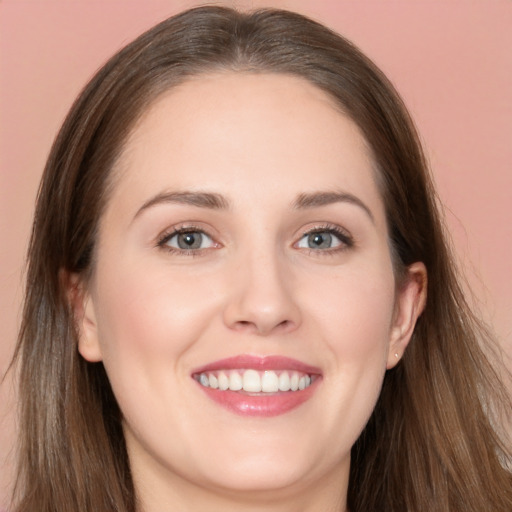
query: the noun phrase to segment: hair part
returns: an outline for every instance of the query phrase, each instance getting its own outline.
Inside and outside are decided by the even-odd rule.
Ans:
[[[512,477],[499,460],[510,460],[510,451],[492,425],[487,413],[509,403],[498,377],[479,345],[492,339],[467,306],[442,227],[434,188],[414,125],[389,80],[353,44],[318,23],[289,11],[263,10],[248,14],[221,7],[205,7],[188,10],[152,28],[109,60],[85,88],[73,106],[51,150],[40,187],[28,256],[28,270],[23,318],[15,356],[20,360],[20,447],[15,511],[97,511],[136,512],[136,498],[122,431],[120,411],[101,363],[89,364],[78,353],[75,323],[68,297],[65,275],[78,272],[87,280],[93,269],[98,226],[116,178],[112,170],[131,131],[145,111],[161,94],[194,76],[221,71],[289,74],[303,78],[326,92],[359,127],[375,160],[378,181],[384,201],[397,277],[413,262],[422,261],[428,270],[428,300],[401,364],[387,372],[377,407],[353,449],[348,500],[351,512],[394,510],[445,512],[509,511],[512,503]]]

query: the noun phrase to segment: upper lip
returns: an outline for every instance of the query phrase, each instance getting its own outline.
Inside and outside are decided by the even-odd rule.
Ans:
[[[310,365],[295,359],[283,356],[274,355],[262,356],[244,354],[222,359],[215,361],[195,369],[192,373],[197,374],[210,371],[245,369],[251,369],[263,371],[268,370],[288,370],[297,371],[308,374],[321,374],[320,368]]]

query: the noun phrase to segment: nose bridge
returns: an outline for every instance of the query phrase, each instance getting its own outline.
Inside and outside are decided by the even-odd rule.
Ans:
[[[265,335],[275,331],[287,332],[297,327],[300,322],[300,312],[292,292],[292,273],[286,257],[279,245],[268,239],[254,241],[238,251],[235,269],[231,276],[232,292],[225,310],[225,322],[230,328],[249,331],[261,335]]]

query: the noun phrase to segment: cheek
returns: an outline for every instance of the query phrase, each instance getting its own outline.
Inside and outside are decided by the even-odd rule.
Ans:
[[[322,334],[323,344],[317,348],[328,352],[328,369],[325,373],[324,377],[328,403],[324,410],[329,410],[331,431],[341,435],[347,441],[345,448],[355,442],[371,414],[379,395],[386,367],[390,333],[394,310],[394,281],[392,271],[377,267],[366,271],[341,275],[331,281],[322,294],[316,294],[316,300],[311,302],[311,309],[315,307],[315,329]]]
[[[170,369],[174,368],[180,357],[198,338],[211,321],[212,303],[215,299],[210,282],[199,279],[181,278],[175,273],[158,271],[151,266],[130,264],[130,272],[120,272],[119,266],[116,271],[109,272],[107,268],[97,276],[97,317],[98,335],[104,362],[110,376],[119,371],[143,372],[145,367],[149,376],[154,366],[166,365]]]
[[[311,304],[310,308],[315,310],[315,314],[318,324],[318,328],[324,331],[329,347],[336,355],[335,360],[344,365],[346,361],[365,363],[366,358],[381,355],[383,350],[387,349],[393,317],[395,286],[392,271],[384,267],[371,268],[363,268],[357,272],[350,272],[337,276],[326,282],[327,286],[321,294],[317,293],[316,298]]]
[[[104,366],[125,420],[125,426],[135,432],[135,437],[151,444],[155,458],[159,455],[161,436],[170,434],[177,439],[187,439],[188,422],[174,413],[178,410],[187,411],[193,399],[190,395],[190,355],[213,321],[212,314],[217,309],[213,293],[214,283],[207,279],[198,279],[163,271],[155,266],[129,264],[130,272],[121,272],[121,264],[116,272],[98,271],[97,282],[101,284],[97,290],[99,316],[97,325]],[[186,448],[190,448],[185,442],[171,445],[172,459],[182,460],[187,457]],[[204,424],[204,418],[198,418],[196,424]]]

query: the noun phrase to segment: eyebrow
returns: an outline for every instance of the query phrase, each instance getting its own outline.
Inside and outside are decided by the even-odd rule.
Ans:
[[[229,203],[222,195],[214,193],[204,192],[178,191],[174,192],[165,192],[158,194],[147,201],[141,206],[135,215],[134,218],[138,217],[143,211],[156,205],[171,203],[184,204],[204,208],[216,210],[223,210],[229,208]]]
[[[135,215],[134,219],[139,216],[142,212],[156,205],[170,203],[191,205],[196,207],[217,210],[225,210],[229,209],[230,205],[229,201],[223,196],[217,193],[205,192],[179,191],[165,192],[158,194],[147,201],[141,206]],[[374,217],[371,211],[361,199],[349,193],[333,191],[320,191],[311,193],[303,193],[298,196],[292,204],[292,208],[300,210],[316,208],[337,203],[349,203],[358,206],[368,215],[372,222],[375,222]]]
[[[342,202],[343,203],[349,203],[360,207],[369,217],[374,224],[375,220],[374,217],[369,207],[361,200],[357,197],[349,193],[333,191],[321,191],[317,192],[300,194],[294,202],[293,207],[300,210],[305,209],[316,208]]]

